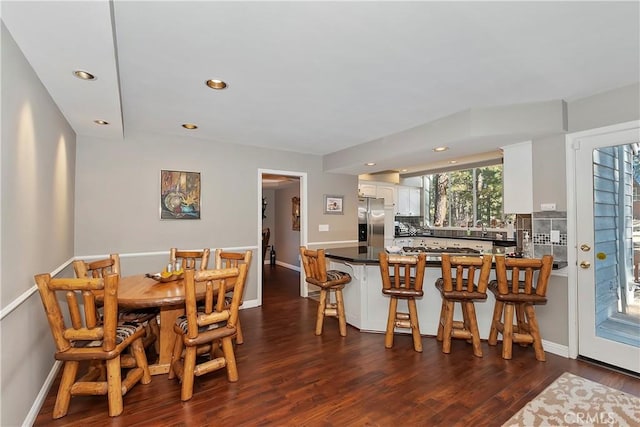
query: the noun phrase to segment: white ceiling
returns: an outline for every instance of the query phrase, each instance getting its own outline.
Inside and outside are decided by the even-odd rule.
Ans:
[[[1,18],[78,135],[118,138],[141,131],[174,135],[186,144],[192,138],[322,155],[369,142],[467,109],[559,99],[571,100],[637,82],[640,74],[639,2],[385,2],[103,1],[1,1]],[[500,146],[496,141],[468,144],[467,155],[493,151]],[[71,74],[74,69],[88,70],[99,77],[95,82],[80,81]],[[230,87],[216,92],[204,86],[209,78],[223,79]],[[180,124],[189,122],[200,126],[196,131],[186,131]],[[354,173],[365,172],[360,162],[350,170]],[[94,125],[94,119],[108,120],[109,126]],[[427,163],[433,159],[419,158],[414,164]],[[414,166],[397,163],[396,168]]]

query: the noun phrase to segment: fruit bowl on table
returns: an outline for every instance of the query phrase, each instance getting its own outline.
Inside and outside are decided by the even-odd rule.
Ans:
[[[177,274],[174,273],[170,275],[164,275],[161,273],[147,273],[145,276],[153,279],[159,282],[169,282],[179,280],[183,278],[184,276],[184,272],[179,272],[181,273]]]

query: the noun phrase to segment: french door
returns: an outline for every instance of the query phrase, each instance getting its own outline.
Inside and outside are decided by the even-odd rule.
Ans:
[[[635,372],[640,372],[640,286],[636,262],[640,263],[640,132],[637,121],[627,125],[580,133],[573,141],[575,172],[574,189],[576,208],[576,233],[578,354]]]

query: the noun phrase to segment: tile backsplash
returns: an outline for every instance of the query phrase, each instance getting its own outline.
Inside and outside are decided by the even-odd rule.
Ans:
[[[534,253],[536,258],[542,257],[543,255],[550,254],[554,256],[554,260],[559,261],[567,261],[567,218],[566,211],[542,211],[532,213],[532,241],[534,245]],[[555,230],[558,234],[558,242],[551,242],[551,232]]]

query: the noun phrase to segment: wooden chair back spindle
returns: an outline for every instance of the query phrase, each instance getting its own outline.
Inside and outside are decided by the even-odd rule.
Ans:
[[[179,259],[182,263],[182,269],[189,269],[206,270],[208,267],[208,263],[210,255],[210,249],[206,248],[202,250],[179,250],[176,248],[171,248],[170,253],[170,263],[175,264]]]

